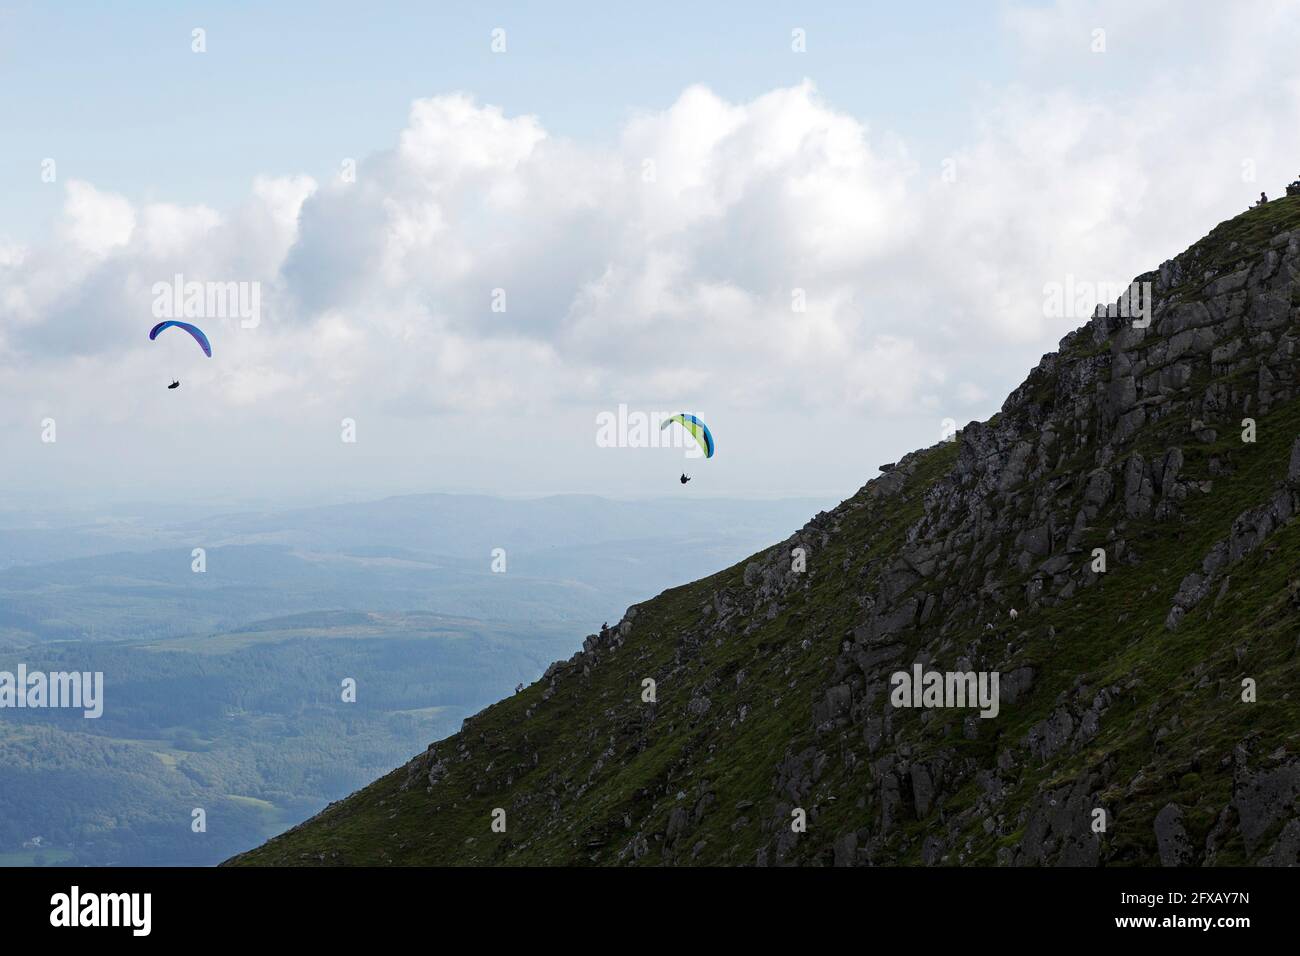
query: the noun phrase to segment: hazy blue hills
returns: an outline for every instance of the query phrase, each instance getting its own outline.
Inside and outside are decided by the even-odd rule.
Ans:
[[[820,501],[689,501],[621,502],[575,496],[509,501],[477,496],[420,495],[367,503],[173,520],[95,520],[0,530],[0,670],[103,672],[105,686],[102,718],[59,709],[0,709],[0,863],[214,863],[291,826],[391,767],[417,748],[455,731],[462,718],[535,678],[646,589],[656,591],[723,568],[827,504]],[[492,571],[494,547],[505,550],[505,573]],[[205,549],[206,571],[192,571],[194,548]],[[343,702],[343,680],[355,680],[356,702]],[[196,808],[206,816],[203,833],[191,828]]]

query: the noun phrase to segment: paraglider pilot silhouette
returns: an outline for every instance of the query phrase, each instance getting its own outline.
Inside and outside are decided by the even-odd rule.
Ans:
[[[680,481],[683,485],[689,482],[692,479],[684,473],[680,476]]]
[[[170,390],[177,389],[180,385],[179,380],[174,380],[171,384],[166,387]]]

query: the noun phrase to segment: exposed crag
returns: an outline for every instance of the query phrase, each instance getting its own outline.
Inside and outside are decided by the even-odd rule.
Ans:
[[[1151,283],[1154,304],[1148,328],[1103,310],[1042,360],[990,421],[970,424],[951,441],[908,455],[835,509],[748,562],[638,605],[531,686],[466,721],[461,732],[233,864],[1189,865],[1297,863],[1300,852],[1300,522],[1293,520],[1300,505],[1300,195],[1241,214],[1138,281]],[[891,699],[891,674],[923,668],[999,675],[998,714],[982,718],[974,707],[897,707]]]

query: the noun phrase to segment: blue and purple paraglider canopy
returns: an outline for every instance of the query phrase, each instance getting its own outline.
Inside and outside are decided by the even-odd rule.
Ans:
[[[199,344],[209,359],[212,355],[211,346],[204,332],[196,326],[189,323],[171,320],[160,323],[153,327],[149,334],[150,340],[154,340],[160,332],[170,327],[176,327],[187,331]]]

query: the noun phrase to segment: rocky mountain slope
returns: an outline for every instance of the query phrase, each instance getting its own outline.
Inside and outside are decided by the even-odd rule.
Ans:
[[[229,862],[236,864],[1149,865],[1297,864],[1300,845],[1300,521],[1300,404],[1295,362],[1300,334],[1300,197],[1287,197],[1237,217],[1138,282],[1151,282],[1155,308],[1149,328],[1103,312],[1063,339],[987,423],[971,423],[951,441],[914,453],[787,539],[743,564],[636,606],[530,687],[467,720],[460,732],[299,827]],[[902,707],[890,675],[922,669],[999,675],[997,716],[969,707]]]

